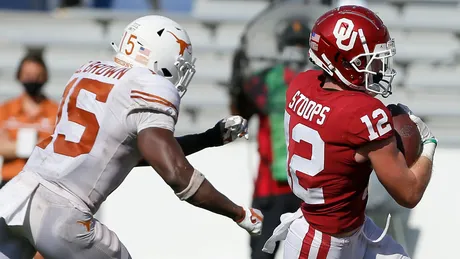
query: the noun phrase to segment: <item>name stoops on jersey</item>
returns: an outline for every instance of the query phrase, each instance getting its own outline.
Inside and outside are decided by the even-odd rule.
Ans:
[[[319,126],[323,124],[326,118],[327,113],[330,112],[330,108],[314,101],[310,99],[304,95],[298,90],[294,95],[291,100],[291,101],[288,105],[289,108],[299,116],[301,116],[305,119],[311,121],[316,118],[316,122]]]
[[[101,63],[103,62],[98,61],[96,62],[92,62],[88,64],[83,66],[74,73],[89,73],[106,77],[117,79],[119,80],[130,68],[124,67],[114,66],[106,64]]]

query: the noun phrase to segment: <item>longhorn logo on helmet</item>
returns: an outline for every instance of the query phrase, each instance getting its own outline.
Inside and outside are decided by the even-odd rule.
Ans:
[[[179,54],[182,55],[183,55],[185,50],[187,50],[190,55],[191,53],[191,44],[186,42],[183,40],[179,38],[173,33],[169,31],[168,32],[177,40],[175,41],[179,44],[180,48]]]

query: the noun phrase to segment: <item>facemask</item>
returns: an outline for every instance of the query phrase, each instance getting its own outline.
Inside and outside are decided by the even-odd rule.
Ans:
[[[42,87],[43,87],[44,83],[36,82],[24,82],[23,85],[25,90],[29,96],[35,97],[39,95],[40,95]]]

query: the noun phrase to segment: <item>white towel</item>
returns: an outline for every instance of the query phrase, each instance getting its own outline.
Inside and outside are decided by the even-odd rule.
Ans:
[[[25,158],[23,159],[29,158],[37,143],[38,136],[38,132],[36,129],[30,128],[22,128],[17,131],[16,147],[16,156],[19,158]]]
[[[264,252],[272,254],[274,252],[276,245],[277,242],[281,241],[286,239],[290,225],[297,219],[298,219],[304,216],[303,215],[301,209],[299,208],[296,212],[292,213],[288,213],[282,214],[280,218],[281,222],[280,225],[277,226],[273,232],[272,236],[267,240],[262,250]]]
[[[27,212],[27,208],[30,201],[32,195],[36,189],[39,185],[39,182],[35,179],[21,173],[15,177],[6,185],[0,190],[0,217],[5,219],[7,225],[14,226],[22,226]]]

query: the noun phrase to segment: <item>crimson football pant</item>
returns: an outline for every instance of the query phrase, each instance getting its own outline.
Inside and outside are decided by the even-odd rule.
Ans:
[[[341,238],[332,237],[317,230],[310,226],[305,219],[302,217],[297,219],[290,225],[288,234],[284,243],[284,259],[410,259],[404,250],[402,246],[397,243],[391,236],[387,235],[378,243],[373,243],[367,239],[374,240],[379,238],[383,231],[368,217],[361,229],[349,237]]]
[[[278,246],[273,254],[269,254],[262,251],[264,245],[268,238],[272,235],[273,231],[280,223],[280,216],[285,213],[290,212],[294,212],[300,207],[301,201],[298,197],[291,193],[287,194],[279,195],[274,196],[254,198],[252,205],[252,207],[261,210],[264,216],[264,220],[262,228],[262,234],[259,236],[252,236],[250,242],[251,250],[251,259],[274,259]]]

